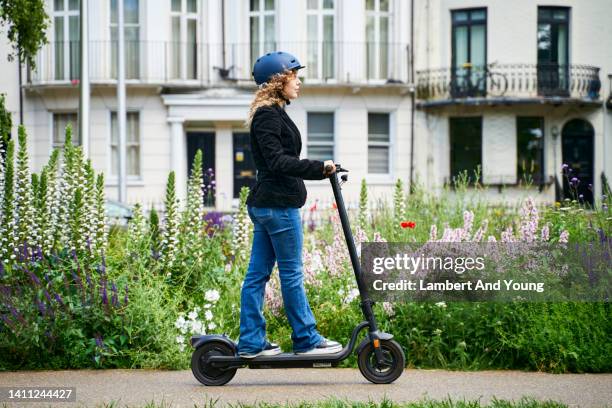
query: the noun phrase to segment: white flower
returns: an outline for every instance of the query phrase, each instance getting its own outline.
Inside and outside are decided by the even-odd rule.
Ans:
[[[201,321],[197,320],[192,323],[192,332],[195,333],[200,333],[202,330],[203,325]]]
[[[198,314],[195,310],[191,312],[189,312],[188,317],[191,320],[196,320],[198,316]]]
[[[176,342],[180,344],[184,344],[185,339],[184,336],[180,335],[177,335],[176,338]]]
[[[345,303],[350,303],[356,298],[359,296],[359,290],[355,288],[353,288],[347,295],[344,300]]]
[[[185,349],[185,345],[183,344],[179,344],[179,349],[182,353]]]
[[[212,322],[208,324],[208,328],[209,330],[213,330],[217,327],[215,323],[213,322]]]
[[[214,303],[219,300],[220,296],[219,292],[216,290],[207,290],[205,294],[205,299],[210,302]]]
[[[180,329],[182,327],[185,325],[185,320],[183,316],[181,314],[178,319],[177,319],[175,323],[175,327]]]
[[[206,309],[210,309],[212,306],[212,304],[208,303],[204,305],[205,310]]]
[[[435,305],[441,308],[446,308],[447,306],[445,302],[443,301],[439,302],[438,301]]]
[[[440,335],[442,332],[442,330],[438,328],[439,329],[434,330],[434,334],[436,335]]]
[[[209,321],[213,319],[213,315],[211,311],[210,310],[206,310],[205,315],[206,320]]]

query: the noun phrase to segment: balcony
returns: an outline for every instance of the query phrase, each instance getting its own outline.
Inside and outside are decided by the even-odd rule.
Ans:
[[[282,49],[297,55],[307,68],[301,73],[306,84],[316,86],[408,86],[408,53],[406,44],[331,42],[269,43],[214,44],[141,41],[125,41],[126,81],[129,86],[162,86],[175,88],[200,88],[227,85],[254,87],[251,77],[252,65],[256,57],[269,50]],[[80,52],[79,42],[59,42],[46,44],[36,56],[36,70],[27,69],[26,84],[32,87],[64,87],[77,85],[80,74],[79,60]],[[117,43],[113,41],[91,41],[89,51],[90,82],[94,85],[116,85]]]
[[[600,96],[601,82],[599,78],[599,68],[585,65],[531,64],[504,64],[472,65],[468,63],[460,67],[417,71],[416,96],[418,101],[417,106],[423,108],[451,105],[489,105],[512,104],[549,103],[556,105],[572,103],[595,105],[601,104]]]

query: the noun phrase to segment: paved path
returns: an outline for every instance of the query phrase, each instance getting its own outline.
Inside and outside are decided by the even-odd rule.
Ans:
[[[436,370],[408,370],[392,385],[376,385],[368,383],[356,369],[317,369],[259,370],[241,369],[230,383],[221,387],[206,387],[199,384],[190,371],[126,370],[86,370],[22,372],[0,372],[0,386],[76,386],[77,403],[52,404],[51,407],[68,406],[93,406],[114,401],[118,402],[117,406],[140,406],[152,401],[176,407],[192,407],[196,404],[203,406],[206,401],[218,399],[219,404],[243,402],[292,402],[323,399],[334,396],[351,400],[381,400],[385,395],[396,402],[447,398],[472,400],[479,399],[486,404],[493,397],[500,399],[519,399],[524,396],[531,396],[540,400],[552,399],[572,406],[589,407],[612,407],[612,374],[565,374],[561,375],[513,371],[489,371],[467,372]],[[31,403],[30,406],[45,406],[40,403]]]

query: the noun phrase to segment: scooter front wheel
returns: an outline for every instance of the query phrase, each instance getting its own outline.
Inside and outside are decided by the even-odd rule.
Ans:
[[[402,375],[405,365],[405,355],[400,345],[395,340],[383,340],[379,342],[384,361],[382,365],[378,363],[373,345],[369,343],[361,350],[358,356],[358,366],[363,376],[371,382],[377,384],[390,384]]]
[[[233,356],[234,354],[230,347],[220,342],[210,342],[203,345],[194,351],[192,355],[191,365],[192,371],[197,380],[203,384],[209,386],[220,386],[227,383],[233,378],[236,373],[237,369],[223,369],[219,367],[214,367],[206,361],[212,356]]]

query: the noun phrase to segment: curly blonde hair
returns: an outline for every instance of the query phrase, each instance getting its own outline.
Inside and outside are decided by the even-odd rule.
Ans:
[[[275,74],[267,83],[262,84],[255,94],[255,97],[251,103],[247,118],[245,122],[245,127],[250,127],[254,115],[258,108],[265,106],[270,106],[277,104],[282,107],[287,103],[287,99],[284,93],[284,86],[297,74],[295,71],[287,70],[282,73]]]

